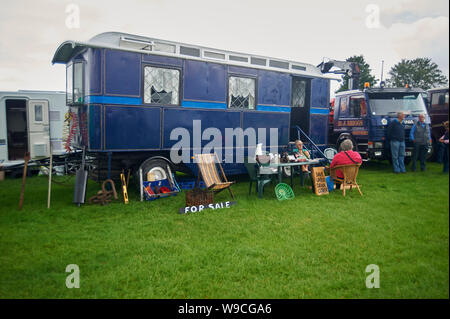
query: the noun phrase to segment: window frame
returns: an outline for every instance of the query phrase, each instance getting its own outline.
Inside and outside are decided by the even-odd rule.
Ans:
[[[160,106],[169,107],[180,107],[181,105],[183,89],[183,76],[182,68],[180,67],[169,65],[158,64],[152,63],[146,63],[142,64],[142,83],[141,87],[142,91],[142,104],[148,106],[155,106],[162,107]],[[146,67],[150,67],[164,69],[176,70],[179,72],[178,87],[178,103],[176,104],[169,104],[151,103],[145,102],[145,69]]]
[[[257,104],[258,84],[258,77],[247,74],[243,75],[244,74],[234,73],[228,73],[227,80],[227,90],[226,94],[227,98],[227,110],[234,110],[253,111],[257,111],[257,107],[258,103]],[[253,109],[247,108],[230,107],[230,79],[231,77],[244,78],[250,79],[255,81],[255,104]]]
[[[338,118],[344,117],[349,117],[349,97],[348,95],[346,96],[341,96],[340,98],[339,107]],[[342,106],[344,102],[346,105],[346,107],[343,113],[342,109]]]
[[[66,64],[66,105],[76,106],[77,105],[85,105],[85,101],[84,99],[86,95],[85,71],[86,67],[85,68],[86,63],[85,61],[78,59],[76,60],[70,61],[72,62]],[[81,64],[81,74],[82,72],[81,79],[81,85],[83,101],[81,102],[76,102],[74,93],[75,87],[75,64]],[[72,69],[72,77],[71,75],[72,83],[72,91],[71,89],[72,101],[70,102],[68,101],[67,96],[68,89],[67,86],[67,71],[70,66]]]
[[[295,76],[291,76],[291,91],[290,104],[290,108],[297,108],[301,109],[310,107],[309,102],[310,96],[311,90],[310,92],[311,79]],[[294,99],[294,92],[293,88],[294,84],[297,81],[303,81],[306,83],[305,88],[305,104],[303,107],[295,106],[293,105]]]
[[[75,70],[75,64],[81,64],[81,77],[82,97],[82,102],[79,102],[73,101],[73,105],[84,105],[84,98],[86,94],[85,89],[86,85],[85,76],[85,62],[81,60],[75,60],[73,63],[74,66],[73,71]],[[75,90],[75,72],[73,72],[73,91]],[[73,100],[75,97],[74,91],[73,94]]]
[[[449,92],[447,91],[441,91],[439,92],[434,92],[431,94],[430,103],[429,103],[432,109],[444,107],[443,106],[446,104],[448,103],[448,96]],[[444,97],[444,103],[442,104],[439,103],[439,98],[442,94]],[[433,104],[433,100],[435,97],[436,96],[437,98],[437,103]],[[446,95],[447,97],[447,103],[446,102]]]
[[[73,62],[71,62],[66,64],[66,83],[65,87],[66,97],[66,105],[72,105],[73,103],[73,77],[74,79],[73,70]],[[69,93],[68,86],[68,80],[67,82],[68,76],[68,70],[70,67],[72,71],[71,80],[71,91],[70,93],[72,97],[70,102],[69,103],[68,96],[68,91]]]
[[[43,111],[43,105],[41,104],[34,104],[34,108],[33,112],[34,116],[34,122],[41,123],[45,122],[44,121],[43,116],[44,109]],[[37,118],[37,113],[38,115],[37,108],[38,106],[40,110],[40,119]]]
[[[353,118],[363,118],[367,117],[367,102],[366,105],[366,114],[364,115],[362,115],[361,110],[361,102],[357,105],[359,105],[359,116],[357,117],[353,114],[352,109],[353,111],[352,104],[352,100],[359,100],[363,99],[365,102],[365,97],[362,95],[351,95],[353,96],[349,96],[348,103],[348,107],[349,111],[348,113],[348,117]]]

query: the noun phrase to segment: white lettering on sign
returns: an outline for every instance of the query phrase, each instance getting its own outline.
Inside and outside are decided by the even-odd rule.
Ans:
[[[211,209],[213,210],[226,208],[230,208],[231,206],[236,204],[236,202],[228,201],[225,202],[213,203],[206,206],[202,205],[185,207],[180,209],[180,214],[182,214],[200,212],[206,209]]]

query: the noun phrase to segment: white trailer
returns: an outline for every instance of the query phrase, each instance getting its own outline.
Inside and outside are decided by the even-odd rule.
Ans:
[[[10,166],[20,164],[24,162],[24,154],[29,151],[32,160],[49,157],[50,155],[50,142],[54,153],[52,154],[57,155],[65,153],[63,142],[63,130],[65,115],[68,110],[66,103],[66,97],[65,92],[57,91],[38,91],[21,90],[17,91],[0,91],[0,167],[5,170]]]

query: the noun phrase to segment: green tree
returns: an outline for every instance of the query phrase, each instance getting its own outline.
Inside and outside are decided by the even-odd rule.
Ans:
[[[406,84],[426,90],[435,87],[447,84],[448,80],[439,68],[437,64],[433,62],[430,58],[417,58],[412,60],[402,59],[400,62],[393,66],[389,72],[390,78],[387,80],[389,85],[393,87],[404,87]]]
[[[351,62],[355,62],[359,64],[360,72],[359,88],[362,90],[364,89],[364,85],[365,81],[370,83],[370,87],[372,87],[376,84],[377,80],[371,73],[372,71],[369,64],[365,61],[365,60],[363,55],[355,56],[357,55],[350,57],[345,61]],[[339,92],[349,90],[348,84],[349,76],[343,74],[342,78],[342,82],[340,88],[335,93]]]

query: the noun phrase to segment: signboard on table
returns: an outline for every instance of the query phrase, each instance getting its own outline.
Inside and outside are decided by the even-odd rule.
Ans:
[[[329,193],[325,174],[325,170],[324,167],[312,167],[311,170],[311,176],[314,188],[315,194],[318,195],[324,195]]]

